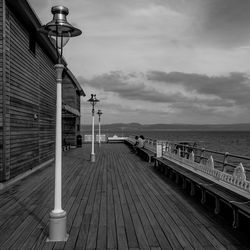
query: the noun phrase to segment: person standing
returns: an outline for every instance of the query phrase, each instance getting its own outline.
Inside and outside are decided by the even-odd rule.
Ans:
[[[143,135],[140,135],[139,139],[138,140],[138,146],[139,148],[143,148],[144,147],[145,139]]]

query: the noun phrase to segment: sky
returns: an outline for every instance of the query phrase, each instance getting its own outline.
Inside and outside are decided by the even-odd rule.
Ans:
[[[72,38],[64,49],[64,56],[70,69],[78,80],[86,94],[82,100],[81,107],[82,123],[91,124],[91,108],[87,101],[92,93],[96,95],[100,102],[96,108],[102,110],[103,114],[101,118],[103,124],[122,122],[126,123],[137,122],[144,124],[164,123],[201,124],[219,124],[246,123],[250,122],[250,14],[250,0],[245,0],[73,0],[28,0],[43,25],[52,20],[51,7],[57,5],[63,5],[69,8],[68,22],[82,30],[83,34],[79,37]]]

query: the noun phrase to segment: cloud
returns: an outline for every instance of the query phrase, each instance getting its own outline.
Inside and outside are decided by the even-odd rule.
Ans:
[[[38,18],[42,24],[46,24],[48,22],[52,19],[51,10],[51,4],[49,0],[42,0],[44,1],[36,0],[28,0],[29,3],[32,8],[36,14]]]
[[[53,0],[49,1],[29,0],[45,25],[51,18],[50,7],[58,2],[68,7],[70,12],[68,18],[69,23],[74,24],[83,31],[83,36],[72,38],[65,48],[64,55],[72,72],[77,75],[83,74],[87,77],[91,77],[96,74],[103,74],[114,70],[129,71],[134,70],[140,72],[149,70],[191,72],[202,74],[224,74],[228,72],[249,70],[248,64],[249,58],[249,50],[239,51],[238,47],[247,47],[249,33],[248,29],[249,19],[247,12],[249,12],[249,0],[207,0],[191,0],[187,1],[181,0],[107,0],[103,1],[97,0],[76,0],[72,1],[66,0],[57,1]]]
[[[51,1],[47,0],[42,0],[44,1],[36,0],[28,0],[29,3],[36,9],[41,9],[39,10],[47,8],[49,6],[49,2]]]
[[[85,89],[90,88],[92,93],[97,93],[101,100],[101,104],[103,108],[108,110],[110,120],[122,116],[120,119],[140,122],[140,118],[146,123],[150,123],[151,118],[163,122],[178,122],[201,123],[246,122],[247,117],[245,115],[248,111],[250,107],[250,101],[248,97],[250,93],[250,88],[249,81],[246,75],[242,73],[231,73],[225,76],[217,76],[211,77],[199,74],[189,74],[181,72],[174,72],[152,71],[144,73],[127,72],[115,71],[88,79],[81,78],[81,82],[85,85]]]
[[[118,71],[114,72],[109,73],[111,74],[106,74],[95,77],[91,80],[81,79],[81,81],[88,85],[97,89],[101,89],[106,92],[116,93],[118,96],[127,100],[139,101],[143,101],[157,103],[171,103],[176,102],[181,99],[182,100],[186,97],[181,97],[181,93],[172,93],[162,92],[154,86],[147,82],[146,81],[144,74],[136,75],[133,73],[128,73],[127,75],[121,72]]]
[[[250,0],[210,0],[206,1],[202,0],[191,0],[187,1],[179,0],[168,0],[166,1],[158,1],[158,4],[160,4],[166,8],[169,8],[185,18],[186,23],[183,24],[186,30],[185,34],[187,37],[182,39],[182,43],[188,41],[196,47],[204,46],[209,47],[225,49],[238,47],[248,45],[250,41],[250,34],[249,29],[250,17],[249,13],[250,9]]]
[[[135,75],[135,73],[129,73],[127,74],[117,71],[108,74],[104,74],[93,78],[89,80],[83,78],[80,80],[92,88],[101,89],[104,91],[115,93],[122,98],[127,100],[142,101],[157,103],[169,103],[174,104],[178,103],[184,106],[188,104],[199,103],[205,104],[212,107],[221,106],[245,105],[250,103],[249,97],[250,87],[250,82],[246,75],[242,73],[231,73],[227,76],[217,76],[211,77],[204,75],[194,74],[190,74],[179,72],[172,72],[168,73],[160,71],[153,71],[143,74]]]
[[[197,34],[200,41],[205,44],[209,44],[213,46],[218,46],[224,48],[224,49],[229,48],[241,46],[249,44],[250,40],[250,34],[249,29],[250,17],[249,13],[250,9],[250,0],[212,0],[206,1],[200,0],[200,4],[199,13],[197,13],[197,22],[200,23],[199,27],[197,30]]]
[[[227,100],[232,100],[235,104],[240,105],[250,104],[249,93],[250,95],[250,81],[248,77],[245,73],[231,73],[226,76],[209,76],[197,74],[190,74],[179,72],[172,72],[168,73],[155,71],[151,71],[153,72],[148,73],[148,79],[152,81],[163,82],[167,85],[172,84],[178,84],[184,87],[188,91],[195,91],[200,94],[211,95],[216,96],[226,103]]]
[[[248,47],[250,41],[249,22],[250,0],[144,0],[88,0],[58,1],[68,7],[70,11],[68,18],[69,22],[77,25],[83,32],[82,36],[72,39],[65,48],[64,55],[72,72],[76,75],[83,84],[85,93],[96,93],[105,107],[112,115],[108,117],[113,120],[121,114],[124,120],[131,121],[135,119],[146,121],[152,119],[171,122],[195,122],[202,119],[211,119],[215,121],[224,121],[249,120],[249,80],[246,74],[249,70],[250,51]],[[30,0],[43,22],[47,23],[51,18],[50,8],[57,0],[47,1]]]

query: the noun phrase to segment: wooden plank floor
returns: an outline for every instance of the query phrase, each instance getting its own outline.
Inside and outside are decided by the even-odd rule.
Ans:
[[[63,159],[63,207],[67,212],[67,230],[69,234],[68,242],[46,243],[48,232],[48,221],[49,213],[53,207],[54,170],[53,165],[38,172],[5,190],[0,193],[0,249],[114,249],[243,249],[250,249],[242,234],[233,230],[227,224],[215,217],[187,195],[175,184],[168,179],[161,178],[148,163],[142,161],[123,144],[103,144],[100,149],[96,148],[96,163],[90,163],[90,145],[86,145],[82,148],[64,152]]]

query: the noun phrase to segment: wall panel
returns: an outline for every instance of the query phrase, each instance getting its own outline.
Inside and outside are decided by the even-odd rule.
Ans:
[[[10,84],[10,93],[9,120],[10,136],[8,141],[10,156],[10,177],[13,177],[44,162],[45,161],[54,157],[54,142],[55,120],[55,72],[53,64],[49,58],[40,47],[36,43],[36,51],[34,54],[29,48],[29,43],[30,33],[14,15],[10,11]]]
[[[4,156],[3,155],[3,89],[4,85],[3,80],[3,0],[0,0],[0,180],[3,179],[4,170],[3,167],[3,160]]]

